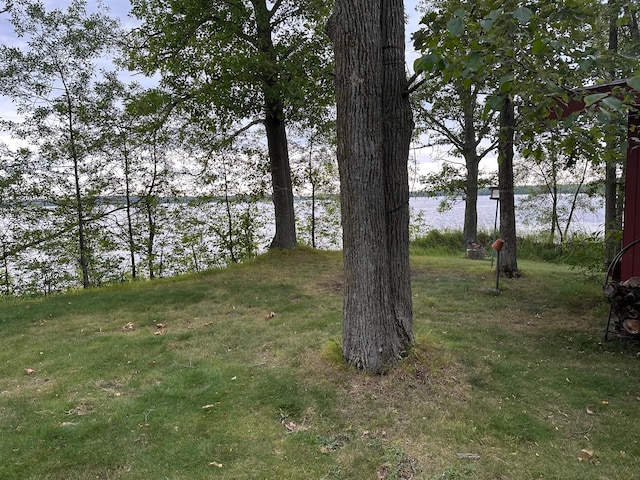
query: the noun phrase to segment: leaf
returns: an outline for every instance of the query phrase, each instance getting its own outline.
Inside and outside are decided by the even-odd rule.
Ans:
[[[428,72],[432,72],[436,70],[436,66],[440,63],[440,57],[435,54],[426,54],[414,61],[414,69],[416,72],[420,72],[424,71]]]
[[[634,77],[628,80],[627,81],[627,85],[631,88],[635,90],[640,91],[640,77]]]
[[[619,99],[615,97],[611,96],[608,96],[602,100],[602,103],[608,107],[614,110],[618,111],[622,111],[624,110],[624,106],[623,102]]]
[[[585,461],[587,462],[592,459],[594,455],[594,451],[592,450],[586,449],[582,449],[578,458],[578,460],[582,462]]]
[[[465,28],[463,20],[460,18],[453,18],[447,22],[447,28],[450,34],[457,37],[463,33]]]
[[[532,44],[532,53],[535,55],[539,54],[545,51],[547,47],[546,42],[542,41],[544,40],[537,38]]]
[[[24,370],[27,375],[30,375],[36,372],[37,371],[31,368],[25,368]]]
[[[218,468],[222,468],[224,466],[220,463],[215,461],[209,463],[210,466],[214,466]]]
[[[585,96],[583,100],[584,100],[586,106],[588,107],[608,96],[608,94],[606,93],[595,93],[597,94],[592,94]]]
[[[513,13],[514,18],[516,18],[521,24],[528,23],[533,15],[533,14],[532,10],[526,7],[521,7],[516,10]]]

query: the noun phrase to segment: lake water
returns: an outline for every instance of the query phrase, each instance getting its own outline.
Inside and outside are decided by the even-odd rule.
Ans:
[[[438,207],[442,198],[436,197],[412,197],[409,204],[413,210],[423,212],[424,221],[429,229],[445,229],[462,230],[464,225],[464,213],[465,209],[464,202],[457,203],[449,210],[442,213],[438,212]],[[582,209],[575,212],[571,225],[570,232],[593,233],[604,231],[604,208],[601,198],[596,198],[593,204],[593,212]],[[492,199],[487,195],[478,197],[477,207],[478,213],[478,230],[492,231],[495,224],[497,201]],[[532,225],[525,221],[530,216],[520,208],[527,195],[515,195],[516,211],[516,225],[518,233],[532,233],[548,226]],[[565,195],[563,200],[569,200],[571,196]]]
[[[199,269],[219,267],[225,263],[219,235],[208,227],[212,225],[224,226],[219,217],[225,213],[220,204],[210,203],[205,205],[167,204],[163,207],[175,216],[169,216],[156,236],[156,255],[161,257],[164,275],[169,276]],[[8,259],[8,269],[15,284],[14,291],[18,293],[33,291],[62,290],[77,286],[76,264],[69,258],[61,264],[59,254],[48,253],[39,246]],[[412,197],[410,201],[413,238],[432,230],[462,230],[464,219],[464,202],[457,203],[445,212],[438,212],[441,198]],[[332,200],[329,204],[319,205],[316,223],[316,247],[323,249],[341,249],[341,232],[336,200]],[[604,207],[596,202],[590,209],[581,209],[575,212],[570,231],[591,234],[603,231]],[[120,242],[113,250],[101,250],[98,254],[106,269],[101,273],[107,278],[125,278],[128,271],[128,254],[124,245]],[[255,206],[257,219],[255,240],[260,253],[267,249],[274,232],[273,219],[273,204],[267,200]],[[497,203],[486,196],[479,196],[478,201],[478,227],[480,231],[493,232]],[[527,196],[516,196],[517,234],[531,233],[549,227],[526,222],[533,216],[521,207]],[[302,243],[311,244],[309,236],[310,209],[308,201],[300,200],[296,204],[296,212],[298,219],[298,235]],[[114,224],[124,225],[123,212],[114,213]],[[144,258],[136,254],[139,268],[145,269]],[[536,200],[539,204],[545,201],[541,198]],[[246,208],[239,204],[240,212]],[[566,195],[564,201],[572,198]]]

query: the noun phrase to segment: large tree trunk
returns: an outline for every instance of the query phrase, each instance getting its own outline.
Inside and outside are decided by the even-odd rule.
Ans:
[[[404,10],[402,0],[337,0],[327,30],[334,44],[336,68],[337,126],[337,151],[341,184],[341,195],[345,281],[343,312],[343,358],[346,363],[369,373],[380,373],[398,360],[413,340],[408,249],[408,152],[412,121],[405,89],[404,62]]]
[[[515,117],[513,100],[507,95],[504,99],[500,114],[499,155],[499,168],[498,172],[500,195],[500,237],[505,241],[503,249],[500,253],[500,269],[503,275],[509,278],[520,276],[517,264],[517,247],[514,190],[513,166],[514,150]]]
[[[275,213],[275,234],[270,247],[284,249],[297,247],[294,205],[290,164],[286,131],[282,86],[279,80],[278,63],[278,55],[274,46],[272,37],[273,31],[271,13],[268,8],[266,0],[251,0],[255,10],[258,43],[258,47],[267,62],[262,83],[265,106],[265,126],[267,138],[272,184],[272,197]]]
[[[282,249],[293,248],[297,245],[294,205],[290,165],[286,132],[282,109],[280,107],[279,112],[268,112],[265,124],[267,136],[273,191],[272,197],[275,213],[275,234],[269,248],[278,248]]]
[[[474,153],[465,154],[465,160],[467,172],[465,191],[465,207],[463,233],[463,246],[466,246],[470,241],[473,242],[477,241],[477,207],[478,189],[479,161],[474,149]]]
[[[466,247],[469,241],[473,242],[477,241],[477,206],[478,188],[479,166],[480,158],[477,152],[477,147],[475,117],[474,113],[476,106],[476,96],[473,92],[471,87],[463,87],[458,90],[460,90],[464,115],[463,130],[463,155],[467,172],[465,190],[465,208],[463,232],[463,247]]]

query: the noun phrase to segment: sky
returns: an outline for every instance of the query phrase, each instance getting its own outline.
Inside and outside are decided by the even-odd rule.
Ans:
[[[410,39],[412,33],[419,29],[420,15],[415,11],[419,0],[405,0],[405,9],[408,21],[406,27],[407,40],[406,47],[407,67],[409,71],[413,73],[413,62],[421,55],[414,48]],[[125,28],[134,26],[137,21],[129,17],[130,5],[129,0],[109,0],[103,2],[109,10],[111,16],[117,17]],[[436,169],[434,159],[443,156],[426,149],[412,148],[411,159],[420,165],[421,172],[426,173]],[[11,26],[6,19],[6,14],[0,16],[0,40],[5,44],[10,44],[18,41],[15,37]],[[14,106],[7,99],[0,97],[0,115],[6,119],[16,119]],[[69,5],[70,0],[42,0],[47,10],[58,8],[63,9]],[[86,0],[89,10],[96,7],[99,2],[95,0]],[[0,0],[0,11],[4,6],[7,0]],[[0,140],[8,140],[0,134]]]

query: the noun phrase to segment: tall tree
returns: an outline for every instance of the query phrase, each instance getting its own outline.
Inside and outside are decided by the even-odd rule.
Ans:
[[[50,181],[43,193],[67,215],[75,217],[72,223],[76,242],[76,252],[83,288],[91,286],[90,269],[91,255],[87,229],[94,200],[98,193],[99,169],[94,165],[90,165],[91,138],[87,135],[89,122],[87,105],[92,101],[92,85],[96,72],[95,62],[112,46],[118,30],[117,23],[100,13],[87,14],[85,1],[73,0],[65,13],[60,10],[46,11],[42,1],[15,1],[9,10],[16,34],[26,39],[26,48],[3,46],[0,52],[0,92],[14,98],[25,121],[13,127],[15,133],[39,148],[39,158],[46,163],[37,182]]]
[[[312,117],[329,103],[331,91],[327,69],[330,65],[329,46],[321,31],[328,15],[328,3],[320,0],[279,0],[275,2],[264,0],[216,0],[211,2],[156,0],[132,0],[133,14],[144,22],[135,32],[131,53],[132,64],[151,74],[157,72],[161,74],[161,82],[172,94],[172,105],[190,114],[193,120],[205,119],[219,137],[221,143],[258,125],[262,125],[266,134],[272,185],[272,197],[275,210],[275,235],[270,245],[274,248],[291,248],[297,244],[290,163],[287,140],[286,123]]]
[[[492,86],[490,70],[473,68],[480,60],[480,53],[472,51],[472,43],[478,41],[476,32],[472,30],[461,33],[455,42],[446,35],[448,22],[461,5],[459,1],[443,0],[429,3],[433,11],[427,12],[422,21],[423,27],[412,35],[418,49],[428,49],[430,54],[420,62],[419,70],[430,69],[413,97],[416,108],[416,116],[419,127],[435,133],[434,145],[450,145],[452,154],[464,160],[464,184],[460,185],[459,178],[453,179],[448,186],[446,177],[439,179],[432,177],[438,186],[445,185],[447,191],[463,192],[465,205],[463,232],[463,245],[477,239],[477,200],[480,177],[479,163],[497,147],[496,123],[497,112],[484,112],[484,101]],[[452,170],[448,167],[444,167],[442,173]],[[429,62],[435,63],[429,68]]]
[[[596,56],[597,50],[591,43],[592,26],[598,2],[553,1],[541,0],[523,5],[515,0],[470,2],[465,0],[453,0],[444,3],[450,8],[429,13],[425,19],[440,18],[442,39],[436,48],[425,42],[423,57],[417,62],[417,67],[429,72],[438,72],[451,82],[462,81],[473,85],[481,78],[487,86],[486,112],[492,111],[499,112],[498,138],[501,222],[501,234],[506,241],[502,256],[501,268],[506,276],[518,276],[515,229],[515,216],[513,196],[513,157],[515,153],[515,139],[532,123],[540,122],[544,111],[553,100],[552,94],[562,92],[568,82],[580,83],[592,70],[589,61]],[[451,69],[443,52],[451,45],[459,45],[465,39],[471,39],[466,42],[466,51],[461,51],[461,57]]]
[[[637,67],[637,61],[634,57],[640,45],[640,31],[638,27],[638,10],[640,2],[636,1],[609,0],[604,9],[604,20],[606,36],[607,64],[603,70],[608,74],[604,80],[613,81],[631,76]],[[603,159],[605,163],[605,264],[609,264],[621,248],[622,215],[624,192],[624,148],[620,148],[626,143],[623,139],[627,133],[623,122],[613,122],[612,128],[606,129],[609,133],[606,138],[607,148]],[[615,129],[615,123],[622,124],[622,129]]]
[[[397,361],[413,341],[411,296],[408,245],[409,194],[408,179],[408,153],[413,124],[404,65],[404,6],[402,0],[337,0],[327,28],[334,45],[336,69],[335,85],[337,104],[337,154],[341,184],[341,193],[345,282],[343,313],[343,356],[346,363],[367,372],[378,373]]]

